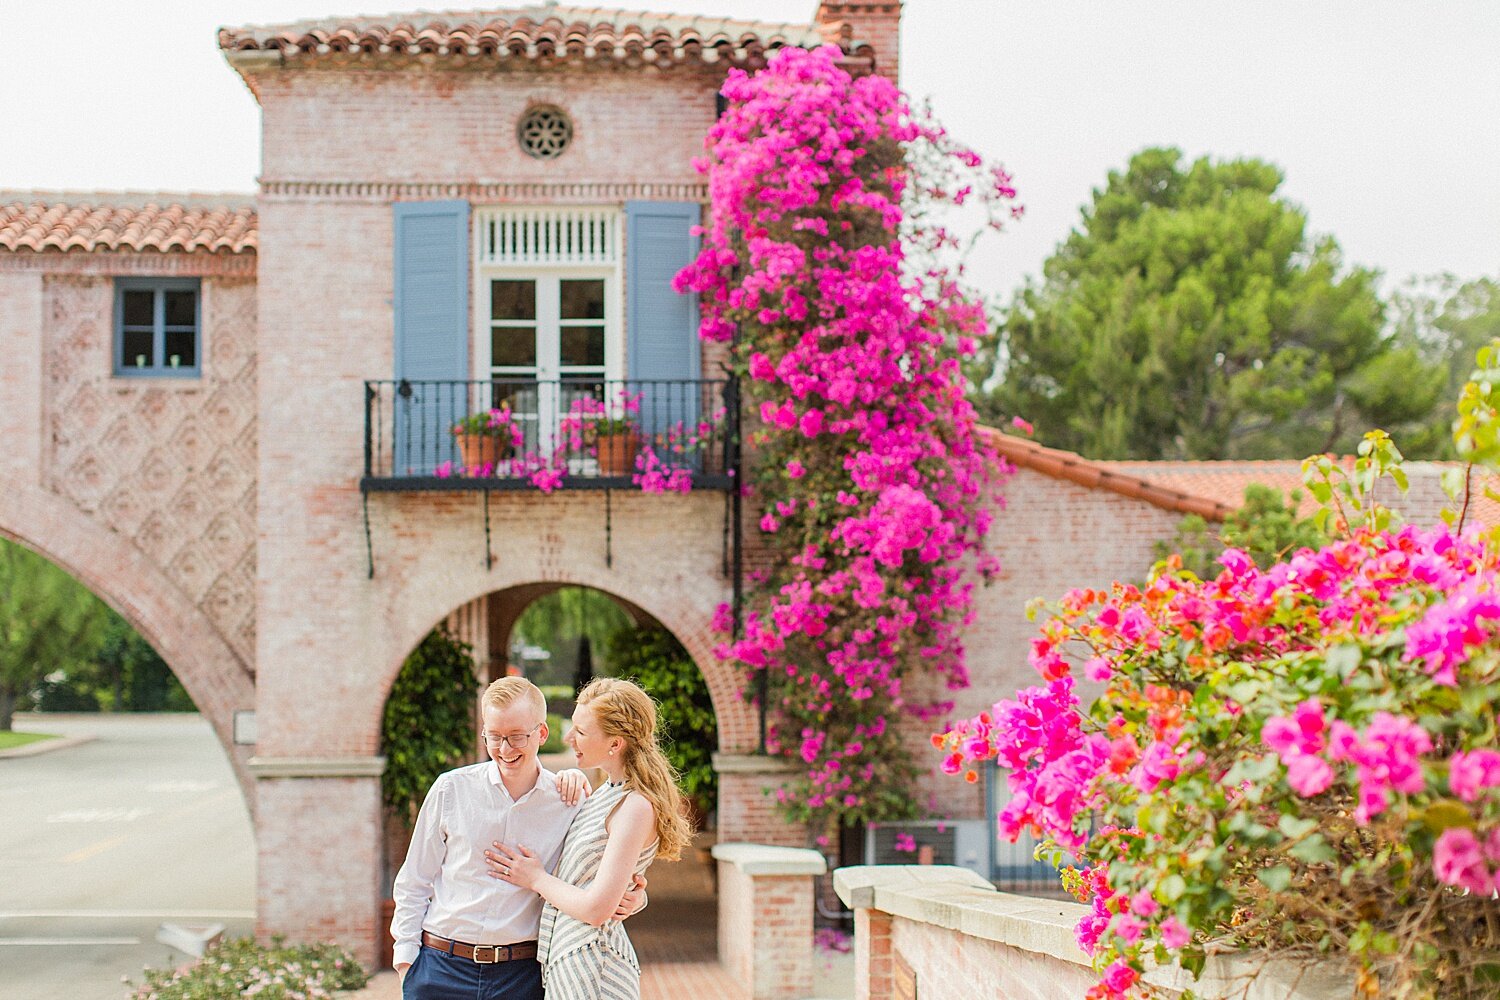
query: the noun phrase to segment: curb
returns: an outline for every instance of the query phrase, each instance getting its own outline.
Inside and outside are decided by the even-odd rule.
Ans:
[[[0,759],[29,757],[86,744],[94,741],[99,738],[94,735],[77,735],[43,740],[0,751]]]

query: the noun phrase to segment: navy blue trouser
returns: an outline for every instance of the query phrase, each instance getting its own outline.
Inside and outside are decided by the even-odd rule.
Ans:
[[[544,1000],[540,963],[534,958],[513,960],[490,964],[481,964],[424,945],[405,976],[402,989],[403,1000]]]

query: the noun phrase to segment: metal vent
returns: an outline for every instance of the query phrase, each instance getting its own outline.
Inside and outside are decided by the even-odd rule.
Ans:
[[[614,265],[618,258],[619,213],[616,209],[593,208],[503,208],[477,211],[476,217],[481,265]]]
[[[524,152],[537,159],[549,160],[559,157],[569,146],[573,133],[573,126],[567,114],[557,107],[544,105],[531,108],[520,119],[517,129],[518,140]]]

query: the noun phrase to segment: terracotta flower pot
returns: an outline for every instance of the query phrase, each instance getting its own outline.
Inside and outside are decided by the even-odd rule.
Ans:
[[[456,436],[463,466],[467,469],[481,467],[488,464],[495,468],[510,455],[510,441],[503,435],[462,433]]]
[[[602,475],[611,476],[632,475],[635,471],[635,460],[640,448],[640,437],[634,430],[599,435],[597,439],[597,453],[599,470]]]

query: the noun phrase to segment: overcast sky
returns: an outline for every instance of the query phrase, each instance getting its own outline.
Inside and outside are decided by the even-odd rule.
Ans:
[[[1450,271],[1464,278],[1500,274],[1500,7],[1498,0],[1241,0],[1235,3],[1092,0],[906,0],[901,84],[916,97],[928,97],[951,132],[1014,172],[1026,219],[979,247],[971,275],[989,293],[1006,294],[1032,273],[1074,225],[1091,189],[1142,146],[1171,143],[1196,156],[1262,156],[1285,169],[1285,194],[1306,208],[1314,231],[1335,234],[1350,261],[1384,270],[1389,287],[1411,276]],[[253,192],[259,159],[257,105],[217,51],[215,30],[221,24],[273,23],[355,11],[430,9],[444,5],[367,0],[0,0],[7,51],[0,61],[0,188]],[[651,0],[639,6],[770,20],[806,20],[815,0]]]

